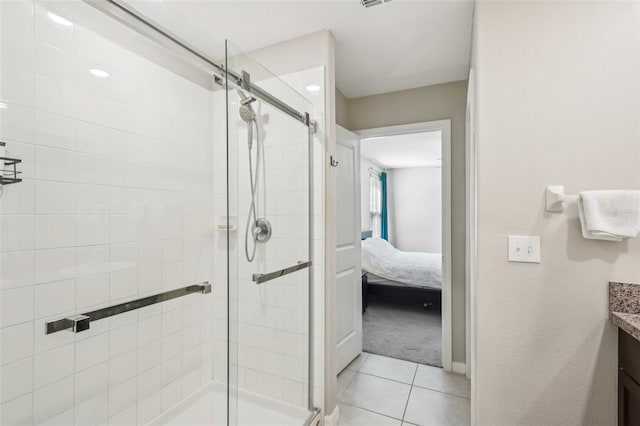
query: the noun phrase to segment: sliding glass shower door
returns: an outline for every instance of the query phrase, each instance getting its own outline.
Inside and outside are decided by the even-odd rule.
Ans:
[[[229,308],[229,359],[230,423],[246,425],[302,425],[311,418],[310,389],[310,313],[312,240],[310,215],[311,199],[311,138],[313,125],[308,116],[312,106],[310,102],[263,66],[227,42],[227,84],[226,96],[227,118],[227,190],[228,200],[226,213]],[[292,75],[283,78],[296,78]]]

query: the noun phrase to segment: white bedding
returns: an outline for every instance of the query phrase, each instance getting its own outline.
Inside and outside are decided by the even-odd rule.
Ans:
[[[362,269],[366,271],[386,279],[414,286],[434,288],[442,289],[442,273],[441,269],[442,261],[440,253],[404,252],[397,249],[385,240],[378,238],[368,238],[362,241]]]

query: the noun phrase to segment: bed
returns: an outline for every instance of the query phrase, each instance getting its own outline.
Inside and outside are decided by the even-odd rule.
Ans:
[[[363,310],[366,309],[368,295],[372,293],[381,295],[387,300],[402,303],[420,303],[426,306],[435,305],[439,307],[442,287],[442,257],[440,253],[405,252],[392,246],[388,241],[378,238],[370,238],[369,233],[363,232],[362,248],[363,292]]]

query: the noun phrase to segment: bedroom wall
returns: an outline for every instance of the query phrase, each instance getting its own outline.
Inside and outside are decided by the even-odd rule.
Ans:
[[[390,243],[400,250],[435,253],[441,253],[442,217],[442,208],[441,167],[417,167],[411,168],[392,169],[388,171],[389,200],[388,204],[389,214],[389,228]]]
[[[565,184],[568,194],[591,189],[640,189],[640,101],[639,3],[633,2],[480,1],[476,3],[473,58],[476,75],[478,170],[478,258],[476,306],[476,359],[472,393],[476,425],[616,425],[617,330],[608,319],[608,280],[640,282],[640,237],[617,243],[583,240],[575,204],[562,213],[547,213],[544,208],[544,188],[550,184]],[[541,235],[542,264],[515,264],[506,261],[506,238],[508,234]]]
[[[451,119],[452,127],[451,139],[452,189],[452,348],[454,362],[464,363],[466,347],[465,338],[465,222],[466,197],[465,180],[465,123],[467,88],[468,81],[455,82],[353,99],[348,100],[348,129],[354,131],[389,126],[446,119]]]

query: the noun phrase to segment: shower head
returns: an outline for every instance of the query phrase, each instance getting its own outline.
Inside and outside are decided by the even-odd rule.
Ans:
[[[239,110],[240,117],[247,123],[249,123],[255,120],[255,113],[250,105],[242,105]]]
[[[241,105],[239,111],[240,116],[244,122],[249,123],[255,120],[256,115],[251,105],[256,99],[252,97],[247,96],[245,93],[238,89],[237,91],[241,99]]]

